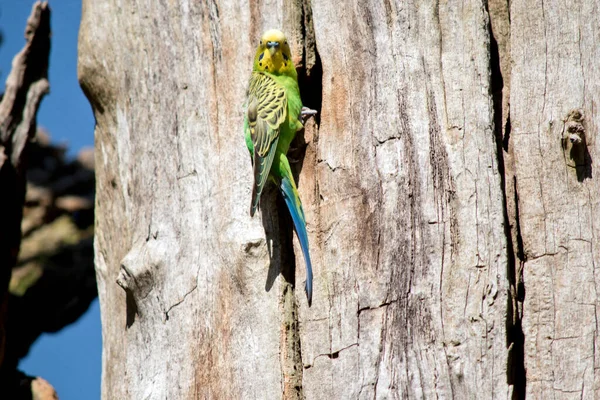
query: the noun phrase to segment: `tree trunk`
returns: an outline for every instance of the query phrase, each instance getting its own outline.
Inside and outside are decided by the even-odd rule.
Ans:
[[[558,16],[574,12],[554,5],[496,1],[381,3],[347,2],[342,6],[322,0],[251,3],[230,1],[150,3],[84,0],[79,53],[79,77],[96,115],[96,265],[103,324],[103,398],[453,398],[545,398],[569,393],[591,397],[595,381],[596,303],[594,268],[600,254],[593,249],[594,217],[598,212],[591,170],[598,119],[594,114],[598,32],[592,19],[598,6],[584,5],[570,26],[558,25]],[[293,156],[305,211],[315,272],[313,307],[308,308],[303,291],[303,259],[283,203],[274,190],[264,192],[260,217],[249,218],[252,172],[241,129],[246,87],[259,34],[270,26],[284,29],[292,46],[305,105],[320,111],[295,142]]]
[[[23,210],[26,197],[26,172],[29,143],[35,137],[37,111],[43,98],[49,90],[48,73],[48,61],[50,49],[50,9],[47,2],[35,2],[25,28],[25,44],[22,50],[13,58],[11,70],[6,80],[6,88],[0,99],[0,392],[5,397],[18,398],[36,395],[40,398],[47,398],[39,390],[49,388],[45,395],[51,395],[54,391],[44,380],[27,377],[17,371],[18,356],[28,349],[30,342],[25,345],[12,335],[19,330],[23,333],[32,334],[32,328],[21,326],[9,326],[16,320],[15,311],[32,311],[27,307],[20,307],[10,298],[9,285],[13,268],[16,267],[21,244]]]
[[[523,309],[523,332],[525,339],[525,366],[527,370],[527,398],[591,399],[600,397],[600,358],[595,350],[598,346],[599,276],[596,271],[600,264],[600,248],[597,244],[600,236],[600,181],[591,163],[600,156],[598,138],[600,122],[597,106],[600,102],[600,32],[597,21],[600,1],[578,1],[569,3],[513,1],[511,5],[512,37],[511,41],[512,67],[510,102],[510,139],[513,151],[519,222],[522,245],[523,277],[526,293]]]

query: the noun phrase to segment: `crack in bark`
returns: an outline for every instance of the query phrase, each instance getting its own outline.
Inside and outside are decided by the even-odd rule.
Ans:
[[[340,166],[332,166],[329,162],[329,161],[323,159],[319,159],[318,161],[317,159],[317,164],[325,164],[331,172],[335,172],[338,170],[344,171],[348,170],[344,167]]]
[[[196,283],[193,288],[186,293],[184,294],[183,298],[172,305],[165,311],[165,321],[169,321],[169,312],[175,308],[183,303],[189,295],[197,289],[197,283]]]
[[[329,353],[322,353],[315,356],[313,360],[313,364],[311,364],[304,366],[304,369],[308,369],[312,367],[314,364],[317,358],[322,357],[326,357],[330,359],[335,359],[339,358],[339,354],[343,351],[347,350],[354,347],[359,347],[359,343],[353,343],[336,351]]]
[[[400,300],[397,299],[393,299],[393,300],[386,301],[376,306],[370,306],[359,308],[357,312],[357,317],[358,315],[359,317],[362,312],[372,310],[376,310],[380,308],[386,307],[396,303]]]
[[[296,283],[295,279],[296,259],[293,243],[293,225],[286,206],[279,195],[277,201],[277,218],[279,222],[279,234],[281,246],[281,257],[280,272],[284,280],[280,308],[282,316],[280,351],[283,383],[283,391],[282,395],[284,399],[299,399],[304,397],[302,384],[303,376],[303,366],[298,317],[298,304],[295,294]],[[292,0],[289,5],[288,17],[298,33],[299,43],[301,47],[302,59],[297,65],[298,79],[302,102],[307,107],[317,110],[317,114],[314,118],[317,130],[320,123],[320,116],[322,100],[322,66],[316,43],[316,38],[312,21],[312,8],[310,0]],[[296,161],[292,165],[292,172],[299,187],[299,174],[302,169],[307,145],[303,132],[299,132],[291,145],[292,158]],[[318,139],[317,132],[314,132],[313,145]]]
[[[507,383],[513,386],[512,399],[524,399],[526,392],[526,376],[524,354],[524,335],[521,322],[521,313],[524,294],[522,275],[524,260],[523,244],[521,236],[518,206],[518,196],[515,177],[506,168],[505,152],[510,163],[512,155],[509,147],[510,129],[510,111],[508,103],[505,124],[503,118],[503,104],[505,85],[502,73],[502,62],[511,55],[507,53],[501,54],[506,48],[500,49],[493,31],[492,23],[495,18],[509,17],[502,15],[498,10],[503,7],[499,2],[492,4],[493,10],[487,10],[490,17],[489,28],[490,42],[489,55],[490,53],[491,86],[493,105],[493,116],[496,141],[497,163],[501,181],[504,224],[504,230],[507,246],[507,276],[509,283],[509,289],[507,305],[507,318],[506,322],[508,359],[507,372]],[[514,203],[514,215],[509,215],[509,202],[508,193],[512,191],[514,198],[509,200]],[[511,228],[511,216],[516,226],[514,232]],[[507,174],[512,178],[512,182],[507,181]],[[510,80],[510,71],[505,71],[509,76],[506,80]],[[509,189],[510,184],[514,185]]]

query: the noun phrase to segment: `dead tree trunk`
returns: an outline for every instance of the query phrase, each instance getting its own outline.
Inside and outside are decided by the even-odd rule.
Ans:
[[[47,77],[50,46],[50,11],[47,2],[36,2],[28,19],[25,31],[26,43],[21,51],[14,57],[11,70],[6,81],[6,87],[0,102],[0,386],[4,395],[10,396],[12,392],[18,391],[20,377],[17,377],[16,364],[18,360],[6,355],[11,353],[11,349],[6,346],[7,339],[9,288],[12,270],[16,265],[21,243],[21,226],[26,188],[26,161],[28,144],[36,133],[36,117],[40,102],[49,89],[49,85]]]
[[[96,263],[104,336],[103,398],[460,398],[540,398],[567,392],[591,398],[595,380],[596,296],[594,269],[600,255],[595,249],[598,186],[590,173],[599,121],[595,114],[599,34],[592,19],[599,7],[583,3],[569,26],[558,25],[558,16],[574,13],[553,4],[496,1],[380,3],[348,2],[342,6],[322,0],[248,3],[240,1],[153,3],[84,0],[79,55],[80,82],[94,109],[96,120]],[[297,170],[315,265],[314,307],[308,309],[303,293],[303,262],[286,213],[274,190],[265,194],[260,219],[248,217],[252,173],[241,130],[244,97],[254,49],[262,29],[278,26],[288,34],[295,57],[305,104],[320,113],[296,142]]]
[[[526,293],[523,305],[523,327],[528,398],[572,398],[591,399],[600,397],[600,359],[596,351],[599,344],[598,328],[600,276],[595,272],[600,264],[600,186],[597,171],[592,170],[600,155],[600,144],[597,139],[600,129],[600,117],[597,106],[600,102],[600,50],[598,46],[600,35],[596,17],[600,8],[600,1],[590,1],[535,3],[514,0],[511,4],[511,56],[512,60],[509,131],[515,178],[513,182],[518,205],[521,262]]]

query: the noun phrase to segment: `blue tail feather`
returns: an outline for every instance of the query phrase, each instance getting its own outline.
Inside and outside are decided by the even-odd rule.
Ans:
[[[283,177],[281,180],[280,186],[284,199],[292,218],[297,236],[299,240],[302,250],[306,265],[306,278],[305,289],[309,307],[311,306],[312,300],[312,284],[313,278],[312,269],[308,246],[308,239],[304,215],[298,195],[293,185],[287,177]]]

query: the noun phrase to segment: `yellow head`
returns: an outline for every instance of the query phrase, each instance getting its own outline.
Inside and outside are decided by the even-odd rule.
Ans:
[[[287,40],[284,34],[280,30],[272,29],[263,33],[256,51],[253,67],[254,71],[262,71],[272,73],[278,75],[287,75],[296,76],[296,71],[292,61],[290,48]]]

